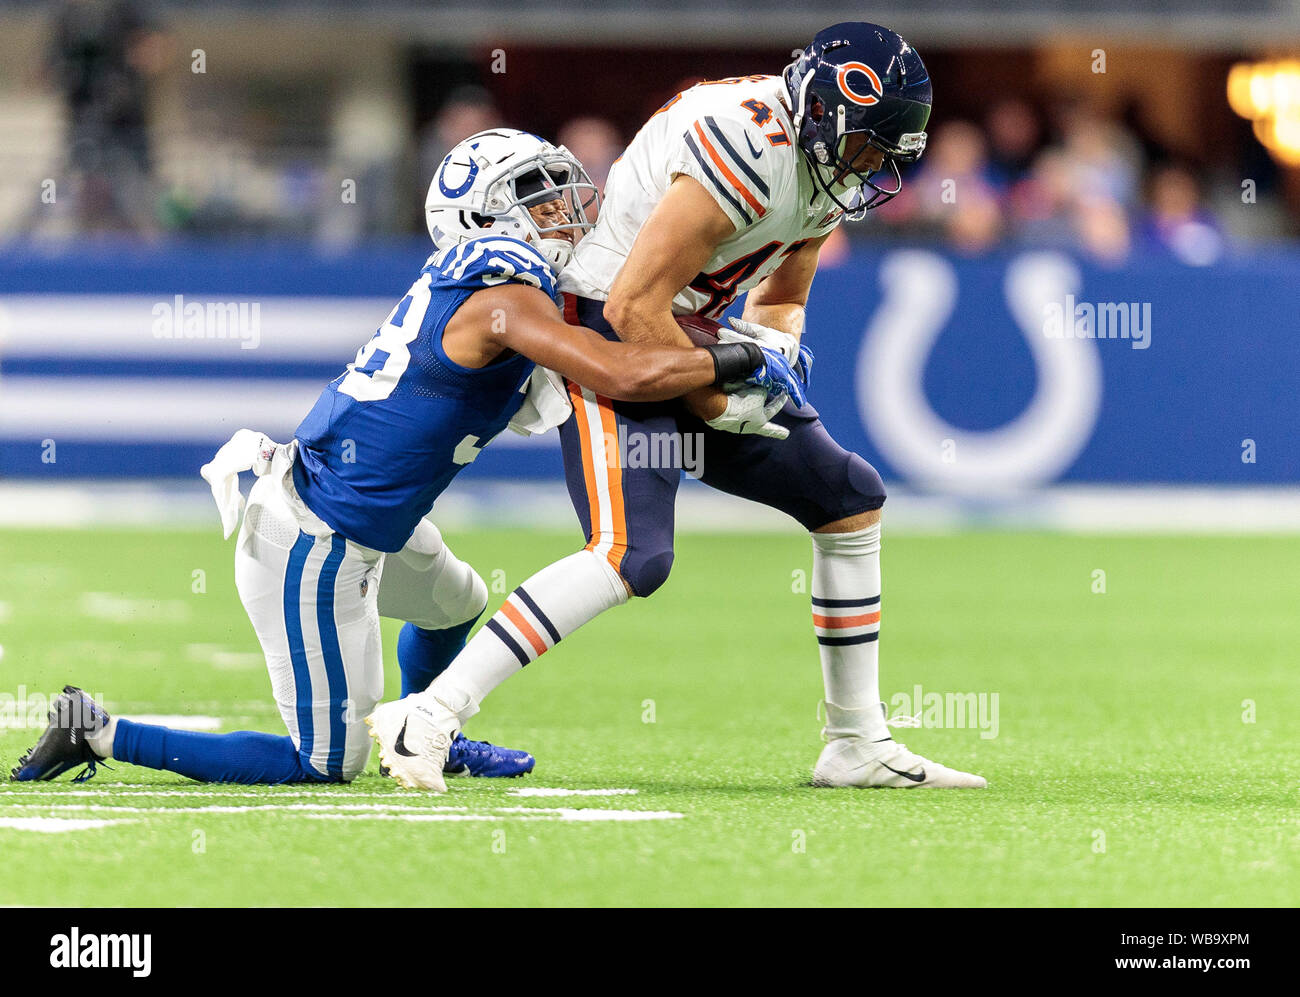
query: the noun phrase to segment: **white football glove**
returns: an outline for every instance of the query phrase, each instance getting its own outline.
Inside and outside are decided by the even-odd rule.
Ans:
[[[756,341],[761,345],[782,353],[792,366],[799,361],[799,340],[795,336],[773,328],[731,317],[729,322],[734,332],[724,329],[720,331],[718,337],[720,342],[740,342],[746,340]]]
[[[742,435],[757,434],[776,439],[786,439],[789,434],[789,430],[770,421],[788,401],[784,393],[768,402],[766,390],[755,387],[745,387],[727,395],[727,406],[723,413],[713,419],[706,420],[706,425],[718,430]]]

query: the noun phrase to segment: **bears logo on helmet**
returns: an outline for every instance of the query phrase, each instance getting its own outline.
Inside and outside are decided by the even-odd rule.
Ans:
[[[840,90],[850,101],[863,106],[869,106],[877,104],[884,89],[879,77],[871,67],[861,62],[851,62],[840,66],[837,75],[837,82]],[[866,76],[872,91],[864,95],[851,87],[848,81],[848,77],[850,72],[856,72]]]

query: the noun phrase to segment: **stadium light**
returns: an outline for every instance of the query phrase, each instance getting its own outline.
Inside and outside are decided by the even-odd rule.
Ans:
[[[1287,59],[1252,63],[1238,63],[1230,69],[1227,79],[1227,96],[1230,107],[1240,116],[1252,121],[1255,136],[1268,150],[1277,162],[1292,168],[1300,167],[1300,60]]]

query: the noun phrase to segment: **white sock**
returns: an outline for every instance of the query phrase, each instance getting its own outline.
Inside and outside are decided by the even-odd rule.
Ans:
[[[462,724],[479,711],[481,701],[493,689],[571,633],[606,610],[625,603],[629,597],[623,581],[605,559],[585,549],[552,564],[530,577],[509,596],[506,602],[474,636],[449,667],[421,695],[435,700],[458,714]]]
[[[108,723],[99,731],[90,735],[87,739],[93,751],[103,759],[112,761],[112,749],[117,723],[117,717],[110,717]]]
[[[877,523],[860,531],[835,534],[813,533],[812,614],[820,652],[826,698],[827,723],[822,735],[827,739],[860,735],[874,741],[891,737],[881,707],[878,672],[878,644],[881,586],[880,560],[881,525]]]

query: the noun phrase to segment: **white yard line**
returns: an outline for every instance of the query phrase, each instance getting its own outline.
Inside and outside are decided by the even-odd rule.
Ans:
[[[59,797],[89,797],[124,798],[128,797],[159,798],[179,797],[184,798],[242,798],[271,799],[279,798],[404,799],[419,798],[417,791],[359,792],[326,789],[310,790],[292,790],[269,787],[260,792],[255,791],[194,789],[158,790],[128,789],[116,789],[120,784],[107,784],[94,789],[82,789],[0,790],[0,797],[28,797],[53,799]]]
[[[461,815],[374,813],[364,814],[323,813],[304,814],[308,819],[328,820],[392,820],[416,822],[443,820],[503,820],[511,818],[579,822],[628,821],[635,822],[679,819],[685,817],[681,813],[666,811],[650,811],[550,808],[497,808],[498,815]]]
[[[315,813],[301,815],[307,819],[324,820],[395,820],[413,822],[456,821],[486,822],[507,820],[505,817],[486,814],[448,814],[434,813],[412,814],[364,814]]]
[[[56,812],[139,813],[162,815],[177,814],[214,813],[290,812],[313,811],[341,812],[352,811],[389,812],[399,811],[428,812],[444,811],[465,812],[471,808],[464,806],[417,806],[370,804],[335,804],[313,803],[247,805],[213,805],[189,807],[144,807],[101,804],[9,804],[8,809],[37,809]]]
[[[327,789],[306,790],[269,787],[261,791],[206,789],[202,788],[186,789],[150,790],[119,783],[106,784],[86,789],[57,789],[50,787],[28,790],[0,790],[0,797],[39,797],[47,800],[62,797],[102,797],[123,798],[127,797],[160,798],[178,797],[201,798],[303,798],[382,799],[411,800],[419,797],[419,791],[396,790],[388,792],[356,792],[345,789]],[[513,797],[613,796],[638,794],[640,790],[624,788],[594,789],[571,789],[534,787],[508,790],[507,795]]]
[[[213,804],[201,806],[141,806],[90,803],[62,804],[43,802],[22,803],[14,801],[7,806],[11,810],[39,810],[45,813],[144,814],[155,816],[206,814],[254,814],[275,813],[319,819],[394,820],[426,821],[433,820],[477,820],[540,819],[576,822],[678,820],[684,814],[668,811],[607,810],[599,808],[501,806],[483,805],[482,812],[474,813],[469,806],[436,804],[414,805],[387,803],[277,803],[231,805]],[[0,818],[0,826],[24,826],[33,821],[50,821],[59,830],[59,821],[97,827],[114,821],[50,817]]]
[[[113,820],[81,818],[29,817],[0,817],[0,830],[7,829],[41,833],[56,833],[101,828],[123,823],[123,821]]]
[[[625,795],[636,795],[640,791],[630,788],[578,789],[531,787],[509,790],[507,795],[514,797],[603,797]]]

